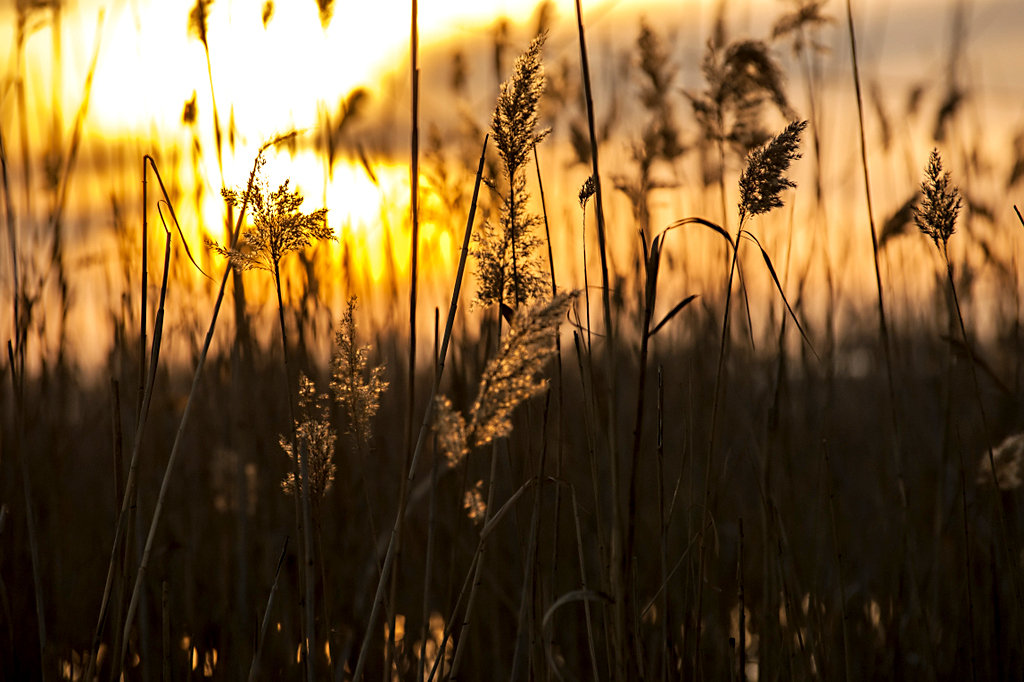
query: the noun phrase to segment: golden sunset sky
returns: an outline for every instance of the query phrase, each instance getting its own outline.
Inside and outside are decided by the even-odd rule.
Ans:
[[[267,25],[263,23],[264,0],[218,0],[210,5],[208,34],[218,106],[225,112],[234,107],[237,127],[245,134],[268,135],[285,125],[314,125],[318,102],[335,103],[339,95],[357,86],[373,86],[381,71],[408,65],[410,6],[406,0],[335,1],[332,20],[323,30],[314,0],[277,1]],[[182,105],[196,92],[201,106],[210,95],[202,44],[187,32],[192,0],[71,0],[62,3],[62,60],[60,80],[67,117],[77,108],[93,49],[99,40],[99,54],[89,113],[90,132],[106,135],[151,134],[153,126],[170,129],[180,123]],[[884,78],[908,80],[943,68],[951,42],[951,22],[958,0],[853,0],[865,68]],[[1019,99],[1024,92],[1024,50],[1018,41],[1024,26],[1024,10],[1018,0],[976,0],[965,2],[967,63],[975,67],[968,76],[993,95]],[[635,37],[635,18],[643,13],[659,28],[676,32],[679,56],[700,56],[718,1],[641,2],[637,0],[588,0],[582,4],[595,49],[612,40],[627,47]],[[435,45],[472,41],[489,34],[498,17],[529,26],[538,4],[535,0],[447,0],[418,3],[423,52]],[[30,103],[41,115],[52,103],[52,37],[47,10],[32,14],[27,43],[26,66]],[[733,33],[764,37],[773,19],[792,5],[782,0],[734,0],[724,5]],[[0,43],[10,46],[0,53],[0,68],[6,83],[1,101],[5,121],[10,121],[15,44],[15,0],[8,0],[0,10]],[[556,27],[572,28],[574,6],[571,0],[552,2]],[[825,42],[841,47],[845,38],[844,23],[838,20],[827,32]],[[826,4],[826,13],[843,20],[846,5],[835,0]],[[521,49],[513,35],[512,53]]]
[[[263,0],[215,0],[208,11],[208,35],[213,85],[225,137],[233,118],[235,150],[224,148],[224,185],[244,184],[256,148],[276,134],[293,128],[311,132],[279,163],[269,163],[272,179],[289,177],[311,202],[329,207],[329,220],[354,254],[362,254],[371,281],[405,273],[409,245],[405,235],[385,235],[380,225],[401,226],[408,216],[408,129],[410,4],[404,0],[336,0],[330,22],[322,27],[315,0],[277,0],[265,25]],[[59,63],[55,58],[52,14],[47,8],[29,13],[23,64],[18,64],[16,0],[0,6],[0,122],[9,157],[18,158],[21,131],[16,84],[24,76],[27,135],[33,155],[67,147],[94,51],[98,57],[69,205],[69,216],[91,234],[110,225],[110,197],[115,194],[135,211],[140,155],[153,153],[181,191],[178,211],[191,243],[199,243],[198,224],[219,238],[222,224],[221,180],[213,143],[211,88],[203,46],[189,31],[189,14],[196,0],[68,0],[60,4]],[[1015,132],[1024,128],[1024,5],[1018,0],[853,0],[862,78],[888,109],[903,145],[880,156],[873,111],[869,123],[880,222],[914,185],[933,142],[922,120],[937,108],[950,79],[950,57],[961,45],[954,77],[972,99],[958,123],[960,135],[1008,166]],[[493,67],[493,42],[498,18],[509,20],[506,68],[527,43],[538,19],[536,0],[421,0],[422,128],[451,126],[464,115],[486,128],[499,82]],[[640,16],[645,16],[664,39],[678,71],[679,125],[692,136],[692,115],[681,93],[703,87],[699,64],[721,0],[583,0],[598,115],[617,107],[626,115],[618,134],[633,134],[628,112],[636,105],[635,76],[624,70],[634,49]],[[821,117],[836,201],[853,201],[851,210],[836,209],[853,222],[863,220],[862,192],[853,169],[855,117],[844,1],[829,0],[824,11],[836,20],[822,30]],[[335,117],[341,99],[356,87],[366,88],[375,103],[363,134],[389,140],[373,149],[373,179],[355,160],[342,160],[329,182],[315,140],[325,112]],[[775,19],[795,5],[787,0],[727,0],[724,5],[729,37],[768,38]],[[561,63],[579,70],[573,0],[551,2],[552,36],[545,49],[545,63],[553,73]],[[441,225],[424,217],[420,247],[447,273],[457,259],[462,218]],[[554,165],[551,195],[573,196],[586,173],[546,150]],[[461,50],[473,85],[470,100],[456,106],[447,87],[454,50]],[[774,48],[784,65],[796,110],[806,117],[800,72],[787,47]],[[927,112],[912,128],[901,115],[908,95],[918,85],[925,89]],[[656,204],[660,220],[677,218],[684,199],[662,197]],[[197,121],[191,128],[182,122],[183,107],[195,96]],[[203,217],[196,221],[187,200],[202,190]],[[189,170],[193,141],[202,147],[197,174]],[[610,143],[611,152],[628,153],[628,138]],[[47,201],[37,199],[35,210],[42,224]],[[575,226],[578,215],[556,216],[561,223]],[[32,185],[40,190],[44,174],[36,170]],[[11,179],[17,192],[22,181],[16,172]]]

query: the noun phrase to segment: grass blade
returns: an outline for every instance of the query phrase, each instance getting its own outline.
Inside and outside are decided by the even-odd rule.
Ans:
[[[808,346],[815,358],[820,360],[798,318],[792,308],[784,292],[780,281],[769,256],[756,237],[747,230],[743,230],[741,234],[756,245],[760,251],[779,294],[785,304],[786,308],[797,327],[804,341]]]
[[[661,320],[648,334],[648,336],[653,336],[668,322],[694,300],[699,296],[697,295],[690,295],[681,301],[666,314]]]
[[[414,478],[418,462],[423,449],[432,422],[436,395],[444,367],[453,327],[466,263],[482,178],[488,137],[485,135],[482,147],[463,245],[444,334],[433,384],[416,444],[409,466],[407,477],[410,484]],[[395,551],[398,528],[403,521],[407,499],[404,497],[399,499],[399,508],[383,562],[380,577],[352,679],[356,682],[361,680],[365,670],[370,642],[383,601],[383,589],[388,580],[395,558]],[[408,491],[408,484],[404,489]]]

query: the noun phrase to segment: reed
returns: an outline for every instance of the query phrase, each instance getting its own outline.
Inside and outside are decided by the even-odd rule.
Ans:
[[[299,251],[320,240],[334,239],[333,230],[326,225],[326,209],[319,209],[305,215],[299,209],[303,201],[301,194],[289,189],[287,180],[273,191],[251,179],[243,193],[224,190],[224,198],[229,204],[240,208],[251,202],[255,226],[242,232],[240,245],[226,248],[212,245],[237,270],[259,269],[268,271],[273,275],[278,306],[278,315],[291,433],[292,455],[297,464],[301,502],[301,530],[303,538],[305,633],[304,649],[306,660],[307,681],[315,679],[313,648],[315,641],[314,593],[315,589],[313,535],[312,526],[313,472],[310,464],[311,446],[315,437],[317,446],[333,448],[333,440],[318,427],[323,422],[315,422],[313,428],[299,437],[300,426],[309,422],[297,420],[291,392],[292,378],[289,359],[287,330],[281,284],[281,259],[289,253]],[[328,471],[321,471],[319,478],[322,487],[326,487]],[[330,462],[329,457],[321,457],[321,461]]]
[[[710,508],[713,453],[715,449],[717,424],[721,397],[724,385],[726,355],[729,348],[730,328],[730,307],[734,276],[737,271],[738,257],[741,239],[747,235],[760,246],[749,232],[744,229],[748,219],[782,206],[781,192],[795,187],[795,183],[786,176],[792,161],[800,157],[799,148],[800,135],[806,125],[806,121],[795,121],[766,144],[753,150],[748,156],[745,168],[739,180],[740,197],[739,208],[739,224],[735,238],[730,238],[722,228],[715,227],[729,242],[733,250],[726,288],[722,327],[709,426],[707,454],[705,464],[702,512],[704,519],[702,526],[707,525],[712,513]],[[701,533],[699,554],[698,585],[703,585],[705,568],[705,535]],[[696,623],[702,622],[704,589],[699,587],[696,610]],[[696,639],[696,665],[699,674],[702,631],[698,624]],[[781,293],[781,288],[770,260],[762,248],[766,263]]]
[[[39,663],[41,671],[47,667],[46,649],[48,640],[46,623],[45,598],[41,576],[39,543],[32,481],[26,461],[26,453],[20,448],[20,434],[16,433],[14,453],[18,456],[22,487],[22,492],[26,513],[26,521],[30,553],[36,626],[38,635]],[[10,375],[15,396],[20,394],[19,377],[12,371]],[[7,348],[10,367],[15,368],[15,356],[12,343],[8,341]],[[16,423],[20,424],[20,400],[17,400],[15,410]]]
[[[117,654],[122,662],[125,658],[126,650],[142,587],[152,550],[153,544],[165,502],[172,472],[180,450],[183,434],[188,421],[205,361],[211,345],[222,300],[231,268],[225,270],[211,316],[211,320],[198,361],[189,394],[166,466],[135,581],[128,609],[123,626],[122,649]],[[231,242],[232,248],[237,241],[241,226],[263,154],[266,149],[282,141],[283,137],[266,142],[256,156],[246,189],[242,198],[238,221]],[[90,656],[90,665],[98,657]],[[154,340],[154,348],[158,348],[158,344]],[[101,608],[100,624],[103,621]],[[151,364],[151,372],[155,371]],[[129,498],[126,492],[125,499]]]
[[[949,256],[948,242],[954,233],[962,202],[959,189],[951,184],[951,174],[943,169],[941,157],[937,149],[932,149],[925,171],[925,177],[921,184],[922,199],[914,210],[914,220],[922,233],[931,238],[945,265],[946,278],[962,341],[967,357],[981,424],[981,431],[985,439],[988,463],[994,489],[998,489],[1006,482],[1000,480],[999,471],[1007,471],[1005,466],[997,470],[995,451],[989,429],[989,424],[977,368],[979,363],[968,333],[956,286],[953,264]],[[1000,497],[994,506],[997,526],[1001,540],[1001,551],[1006,552],[1009,561],[1016,555],[1014,538],[1010,534],[1007,527],[1007,512],[1003,501]],[[973,614],[969,618],[972,657],[971,674],[977,676],[973,645]],[[1011,575],[1011,583],[1015,597],[1019,602],[1021,598],[1021,586],[1015,575]],[[1015,450],[1015,440],[1006,440],[999,449],[1010,454]],[[973,597],[968,591],[969,611],[973,610]]]
[[[357,682],[363,678],[373,631],[382,605],[383,588],[386,583],[395,559],[396,536],[399,532],[398,528],[404,519],[409,487],[416,474],[418,462],[425,444],[427,432],[434,419],[434,402],[444,369],[459,299],[479,193],[488,138],[485,136],[481,151],[472,200],[470,206],[462,252],[453,289],[452,297],[430,397],[407,474],[407,485],[401,489],[407,493],[400,497],[394,527],[389,538],[371,611],[366,627],[352,679]],[[440,648],[444,651],[444,642]]]
[[[411,107],[410,172],[411,264],[409,310],[408,386],[407,407],[405,422],[406,456],[403,471],[408,469],[412,455],[416,397],[417,302],[419,277],[419,246],[420,236],[419,199],[420,189],[419,182],[420,86],[418,6],[417,0],[411,0],[410,42]],[[392,668],[391,654],[393,650],[396,627],[393,616],[388,627],[389,641],[385,651],[385,669],[390,676]],[[394,602],[397,588],[398,571],[392,573],[389,601]],[[398,544],[400,549],[402,527],[399,526]],[[400,477],[400,485],[406,485],[406,477]],[[400,489],[399,496],[404,497],[406,492]]]
[[[118,562],[125,565],[127,553],[127,535],[136,503],[136,487],[142,444],[155,385],[161,346],[166,296],[168,289],[172,234],[161,211],[160,215],[165,234],[164,263],[158,310],[154,323],[153,337],[147,370],[146,351],[146,320],[147,258],[143,256],[143,272],[140,301],[140,346],[138,397],[136,413],[136,426],[127,478],[123,487],[117,485],[116,490],[121,495],[120,510],[114,532],[114,540],[96,628],[91,646],[90,667],[95,662],[107,616],[115,572]],[[147,166],[157,178],[171,219],[181,236],[181,230],[155,161],[146,155],[143,159],[143,177],[144,217],[148,208],[145,204]],[[148,236],[148,221],[144,219],[142,227],[142,243],[145,249]],[[185,251],[191,260],[191,255],[182,238]],[[121,625],[119,621],[113,625],[117,632]],[[119,667],[119,662],[115,662],[115,668]]]

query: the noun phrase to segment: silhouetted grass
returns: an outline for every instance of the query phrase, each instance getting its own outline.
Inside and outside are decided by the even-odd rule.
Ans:
[[[537,32],[523,38],[507,23],[492,36],[499,92],[486,65],[487,96],[441,90],[427,77],[421,93],[415,9],[412,34],[412,214],[391,225],[383,210],[377,228],[394,232],[379,280],[360,271],[353,240],[332,270],[330,246],[326,212],[302,213],[290,185],[228,193],[230,233],[219,253],[235,265],[273,272],[218,323],[233,270],[222,260],[194,254],[220,281],[208,283],[186,259],[180,182],[188,170],[164,161],[155,202],[145,184],[159,152],[143,151],[142,214],[114,217],[116,226],[166,219],[162,284],[149,284],[149,238],[134,228],[98,268],[110,316],[95,323],[114,341],[101,367],[75,367],[76,328],[56,332],[49,312],[70,321],[87,270],[49,230],[74,203],[74,150],[60,167],[49,206],[15,189],[39,171],[25,129],[23,92],[0,117],[4,234],[12,263],[2,288],[11,306],[0,432],[0,676],[6,679],[178,679],[702,679],[1019,679],[1024,670],[1024,598],[1021,593],[1021,357],[1018,213],[983,210],[984,166],[943,147],[943,160],[966,189],[953,189],[935,151],[917,197],[867,250],[834,235],[875,210],[825,184],[822,169],[844,154],[850,176],[890,158],[873,145],[860,101],[860,134],[842,149],[822,145],[821,91],[810,63],[809,27],[825,31],[824,3],[800,2],[775,29],[799,41],[810,107],[814,176],[800,167],[802,123],[773,47],[756,36],[727,39],[723,23],[698,64],[685,64],[663,27],[644,21],[633,51],[608,76],[613,54],[593,52],[582,2],[563,30],[542,10]],[[435,133],[419,159],[420,100],[469,110],[465,135]],[[332,131],[271,142],[324,147],[328,172],[345,155]],[[353,144],[352,162],[373,176],[388,151],[368,137]],[[190,15],[214,83],[205,0]],[[735,231],[697,215],[732,198],[738,210]],[[435,308],[434,357],[428,362],[416,310]],[[449,236],[451,270],[418,243]],[[911,214],[938,249],[942,268],[933,268],[928,240],[904,229]],[[549,97],[587,122],[572,128],[545,105]],[[320,2],[321,25],[345,20],[346,7]],[[947,136],[963,108],[945,100],[939,113]],[[224,167],[219,113],[212,111],[218,168]],[[912,177],[885,200],[913,195],[921,178]],[[397,258],[406,236],[414,239],[407,269]],[[869,285],[860,291],[846,279],[853,270]],[[674,105],[687,92],[693,111]]]

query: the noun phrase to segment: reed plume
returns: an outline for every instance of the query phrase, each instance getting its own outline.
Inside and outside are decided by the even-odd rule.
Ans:
[[[316,0],[320,22],[323,29],[327,28],[333,16],[334,8],[334,0]]]
[[[822,12],[828,0],[793,0],[793,9],[776,20],[772,30],[772,39],[787,38],[792,39],[792,46],[794,53],[798,54],[810,51],[824,52],[828,49],[808,35],[813,29],[821,28],[834,22],[834,18]]]
[[[807,125],[807,121],[793,121],[781,132],[764,145],[756,148],[748,154],[746,166],[741,175],[739,183],[740,196],[739,209],[740,224],[744,224],[747,217],[766,213],[783,205],[780,196],[782,191],[796,187],[795,183],[785,175],[792,161],[801,157],[799,149],[800,135]]]
[[[483,446],[512,433],[511,416],[517,406],[546,389],[547,381],[538,377],[545,362],[555,352],[551,340],[576,294],[560,293],[551,299],[517,311],[498,352],[487,365],[480,382],[477,398],[469,412],[470,417],[468,421],[454,409],[450,401],[443,395],[435,400],[435,429],[450,466],[456,466],[472,447]]]
[[[742,151],[747,151],[768,139],[769,134],[761,125],[761,115],[766,105],[772,103],[784,116],[790,116],[792,112],[784,89],[782,72],[768,46],[760,40],[741,40],[723,46],[714,41],[709,42],[700,66],[707,85],[702,93],[687,93],[697,120],[708,141],[729,142]]]
[[[632,205],[634,218],[645,242],[649,241],[650,223],[650,191],[673,187],[675,182],[657,179],[652,171],[658,161],[672,164],[681,157],[686,150],[681,141],[673,101],[669,96],[674,92],[677,69],[672,63],[662,40],[646,21],[642,19],[637,42],[642,79],[639,91],[640,102],[648,116],[638,140],[632,143],[632,157],[637,167],[635,176],[615,175],[615,188],[627,195]]]
[[[233,267],[239,270],[260,269],[277,274],[281,259],[289,253],[303,250],[316,241],[335,239],[333,231],[326,223],[327,208],[318,209],[310,213],[302,213],[299,209],[304,199],[298,191],[289,189],[289,181],[285,180],[276,190],[271,191],[264,178],[255,186],[248,197],[252,213],[254,226],[243,231],[237,248],[226,248],[212,241],[207,242],[219,254],[227,258]],[[224,189],[222,194],[226,202],[234,206],[240,206],[244,196],[235,190]]]
[[[991,458],[989,450],[984,451],[979,464],[976,482],[980,485],[991,485],[995,483],[1000,490],[1010,490],[1019,488],[1024,480],[1024,433],[1017,433],[1007,437],[996,447],[991,450]]]
[[[207,26],[207,22],[210,5],[212,5],[213,0],[196,0],[196,3],[190,11],[188,23],[188,29],[190,36],[194,37],[200,41],[206,49],[208,45]]]
[[[586,180],[579,191],[578,195],[578,199],[581,207],[585,213],[587,204],[596,192],[596,182],[594,176],[590,175]]]
[[[732,251],[731,263],[726,287],[722,327],[712,403],[703,495],[704,525],[708,524],[710,517],[712,455],[715,449],[716,429],[724,380],[725,360],[729,346],[732,290],[735,275],[738,270],[738,256],[741,237],[746,236],[759,247],[782,299],[798,327],[802,329],[785,296],[768,255],[753,236],[744,228],[747,218],[767,212],[782,205],[780,195],[783,190],[796,187],[795,183],[785,176],[792,160],[800,157],[798,149],[800,134],[806,126],[807,121],[794,121],[768,142],[750,152],[740,179],[739,226],[734,240],[730,240]],[[706,539],[703,530],[700,534],[698,584],[703,584],[706,566],[705,547]],[[697,621],[702,618],[704,590],[699,590],[697,606]],[[696,651],[701,651],[702,631],[698,628],[696,635]]]
[[[356,298],[351,296],[341,320],[341,326],[336,335],[336,351],[332,360],[332,374],[331,385],[338,403],[342,405],[349,419],[349,430],[363,446],[368,443],[371,433],[371,421],[379,409],[381,396],[390,384],[385,378],[385,367],[381,364],[370,369],[368,359],[371,346],[359,346],[356,342],[356,324],[354,315],[357,308]]]
[[[955,225],[962,203],[962,198],[957,187],[950,184],[950,173],[943,170],[940,153],[933,148],[925,172],[925,180],[921,183],[922,198],[914,210],[914,221],[922,232],[931,238],[944,259],[948,261],[948,240],[955,231]]]
[[[251,174],[249,184],[243,193],[223,188],[222,195],[229,206],[252,204],[254,227],[246,229],[232,247],[222,247],[211,241],[207,241],[215,251],[226,258],[235,270],[262,269],[272,273],[275,283],[285,379],[288,387],[292,385],[288,354],[288,342],[281,283],[280,260],[289,253],[302,250],[315,241],[334,238],[333,231],[326,225],[326,209],[319,209],[307,215],[298,210],[304,200],[300,193],[289,189],[287,180],[272,192],[265,180],[254,182]],[[314,580],[313,576],[312,515],[310,452],[299,437],[296,427],[298,422],[290,391],[287,397],[292,430],[291,440],[293,453],[297,450],[297,470],[293,470],[294,479],[299,481],[301,495],[296,498],[296,514],[303,537],[304,589],[305,594],[304,643],[307,682],[312,682],[316,678],[314,660],[310,655],[315,637],[313,609]],[[293,140],[295,136],[289,135],[282,139]],[[262,162],[258,159],[254,172]]]
[[[502,174],[508,185],[507,194],[502,195],[499,224],[487,221],[474,239],[473,256],[477,259],[479,284],[476,300],[483,305],[502,304],[514,308],[543,294],[546,286],[538,250],[543,243],[533,232],[540,223],[540,218],[526,209],[529,193],[526,188],[526,166],[535,145],[546,136],[547,131],[538,131],[539,104],[546,82],[540,55],[547,35],[542,33],[533,40],[526,52],[515,61],[512,76],[502,84],[491,122],[491,131],[502,162]]]
[[[310,501],[316,508],[333,483],[336,472],[334,457],[336,435],[331,427],[326,404],[327,394],[318,394],[315,384],[303,373],[299,373],[298,404],[300,416],[295,423],[295,435],[296,445],[307,455],[307,464]],[[294,471],[298,469],[295,453],[290,435],[280,435],[279,440],[280,446],[295,466],[284,478],[281,485],[284,492],[288,494],[294,494],[302,487],[297,485]]]

